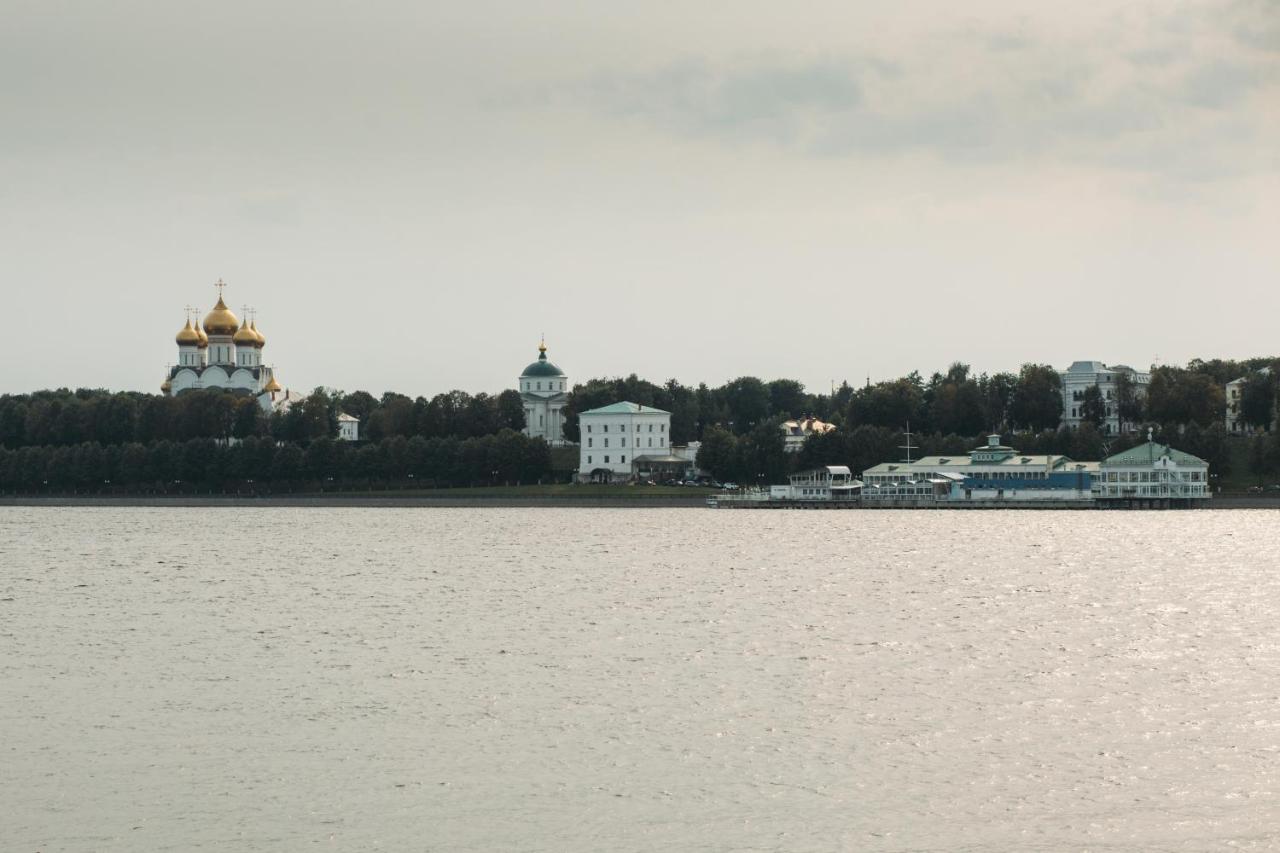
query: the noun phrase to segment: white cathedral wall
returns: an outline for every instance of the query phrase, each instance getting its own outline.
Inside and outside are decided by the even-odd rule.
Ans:
[[[170,381],[171,385],[171,394],[176,395],[179,391],[188,390],[196,386],[198,381],[197,375],[192,370],[179,370]]]
[[[249,370],[241,368],[236,370],[229,379],[229,387],[239,389],[254,391],[258,390],[258,382]]]

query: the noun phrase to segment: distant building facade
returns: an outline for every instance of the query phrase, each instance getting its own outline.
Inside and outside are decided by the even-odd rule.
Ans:
[[[822,434],[837,429],[834,425],[810,416],[800,418],[787,420],[780,426],[784,436],[784,451],[791,453],[798,453],[811,435]]]
[[[579,480],[611,481],[631,479],[646,464],[652,467],[666,459],[683,463],[688,461],[674,455],[670,444],[670,412],[625,401],[579,413]]]
[[[1243,420],[1241,409],[1244,387],[1251,377],[1244,376],[1227,383],[1225,387],[1225,429],[1230,434],[1244,434],[1250,431],[1251,427]],[[1274,409],[1271,421],[1267,428],[1272,431],[1276,427],[1277,415]],[[1270,376],[1272,370],[1268,367],[1263,367],[1256,372],[1261,375]]]
[[[567,444],[563,434],[564,418],[563,413],[570,389],[568,377],[561,369],[547,360],[547,350],[545,342],[540,343],[538,359],[527,366],[517,380],[517,387],[521,397],[525,418],[524,434],[533,438],[543,438],[549,445],[558,446]]]
[[[337,418],[339,431],[338,436],[339,440],[354,442],[359,441],[360,429],[360,423],[359,419],[346,413],[339,413]]]
[[[1085,421],[1084,410],[1085,393],[1089,387],[1098,387],[1105,410],[1105,417],[1100,429],[1103,434],[1118,435],[1122,429],[1131,433],[1137,425],[1121,422],[1117,389],[1118,377],[1123,374],[1128,377],[1137,399],[1145,399],[1151,378],[1150,373],[1136,370],[1126,365],[1109,366],[1099,361],[1076,361],[1065,371],[1060,371],[1063,400],[1062,424],[1074,428],[1078,427]]]

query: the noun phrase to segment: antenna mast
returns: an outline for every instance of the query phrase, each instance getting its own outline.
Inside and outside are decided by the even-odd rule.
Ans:
[[[898,447],[906,452],[905,464],[912,464],[911,451],[919,447],[912,444],[912,434],[910,430],[909,418],[906,423],[905,439],[906,443]]]

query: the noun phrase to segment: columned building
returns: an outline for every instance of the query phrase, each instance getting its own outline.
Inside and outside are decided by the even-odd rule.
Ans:
[[[556,446],[567,444],[563,434],[563,411],[568,399],[569,384],[567,375],[559,368],[547,360],[547,349],[544,341],[540,345],[538,359],[526,367],[516,382],[522,400],[525,418],[524,434],[534,438],[543,438],[549,445]]]

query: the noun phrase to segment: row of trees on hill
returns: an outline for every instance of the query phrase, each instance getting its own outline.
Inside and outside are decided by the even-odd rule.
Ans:
[[[305,445],[255,436],[231,444],[211,438],[104,445],[95,442],[58,446],[28,446],[11,450],[0,448],[0,492],[111,492],[178,493],[196,492],[245,493],[292,491],[302,488],[327,490],[459,486],[545,482],[552,477],[550,452],[545,442],[507,429],[491,435],[469,438],[396,437],[356,445],[323,437]]]
[[[1016,435],[1017,446],[1024,451],[1066,453],[1074,458],[1095,459],[1125,445],[1131,438],[1103,437],[1095,427],[1103,423],[1107,401],[1093,392],[1082,403],[1087,424],[1076,431],[1058,429],[1064,407],[1059,372],[1050,365],[1026,364],[1016,373],[974,374],[967,364],[957,363],[926,378],[918,373],[855,388],[845,383],[827,393],[811,393],[797,380],[741,377],[717,386],[686,386],[672,379],[660,385],[637,377],[591,379],[574,387],[566,404],[566,439],[578,441],[578,413],[624,399],[672,413],[671,440],[677,445],[701,439],[707,466],[717,477],[750,482],[779,479],[793,464],[846,464],[856,471],[896,456],[901,433],[908,423],[920,444],[954,454],[971,448],[987,431]],[[0,448],[97,448],[103,454],[139,453],[164,442],[168,448],[197,441],[223,446],[251,440],[303,450],[336,437],[339,411],[360,418],[362,439],[380,447],[393,440],[433,442],[461,454],[464,442],[519,431],[525,425],[520,393],[510,390],[494,395],[452,391],[429,398],[318,389],[283,413],[265,414],[252,398],[213,391],[187,393],[175,398],[146,394],[64,389],[0,397]],[[1126,425],[1155,425],[1161,436],[1210,461],[1220,472],[1227,463],[1223,427],[1226,382],[1246,375],[1241,411],[1244,421],[1266,430],[1276,406],[1280,361],[1260,358],[1243,361],[1192,361],[1188,365],[1155,367],[1145,396],[1121,380],[1111,402]],[[809,413],[837,424],[836,433],[811,440],[801,456],[783,457],[779,422]],[[1264,441],[1248,457],[1262,466],[1270,453]]]
[[[882,462],[901,460],[905,456],[903,431],[886,427],[865,424],[809,437],[799,454],[784,453],[782,433],[772,424],[765,424],[742,436],[714,426],[704,435],[698,464],[720,480],[747,484],[780,482],[792,471],[827,465],[846,465],[856,474]],[[1061,454],[1077,460],[1098,460],[1146,441],[1146,433],[1131,433],[1120,436],[1105,436],[1088,422],[1075,429],[1064,427],[1053,430],[1014,432],[1003,437],[1006,443],[1027,454]],[[1194,423],[1153,428],[1159,437],[1209,462],[1215,474],[1228,475],[1233,463],[1228,439],[1220,423],[1205,429]],[[983,435],[912,433],[913,458],[929,455],[961,456],[986,442]],[[1250,439],[1248,464],[1256,473],[1269,475],[1280,472],[1280,433]]]
[[[390,437],[469,438],[495,434],[504,429],[520,430],[524,427],[523,409],[518,392],[510,391],[494,396],[453,391],[427,400],[389,392],[377,400],[364,391],[345,394],[320,388],[283,413],[266,414],[253,398],[215,390],[188,392],[177,397],[83,389],[72,392],[66,389],[0,397],[0,447],[15,448],[27,446],[63,446],[94,442],[103,446],[210,438],[223,440],[267,436],[304,445],[318,438],[337,436],[339,411],[360,418],[364,437],[375,441]]]

